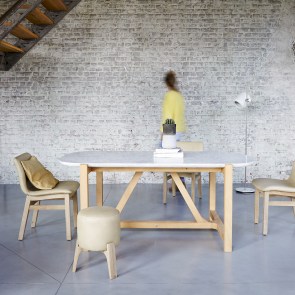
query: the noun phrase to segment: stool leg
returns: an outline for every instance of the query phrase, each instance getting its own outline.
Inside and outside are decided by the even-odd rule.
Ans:
[[[78,242],[77,240],[76,245],[74,257],[73,266],[72,271],[75,272],[76,272],[77,264],[79,256],[82,250],[79,246]]]
[[[114,243],[110,243],[108,244],[107,245],[107,249],[104,253],[106,257],[108,265],[109,277],[111,279],[113,279],[117,277],[116,259],[115,245]]]

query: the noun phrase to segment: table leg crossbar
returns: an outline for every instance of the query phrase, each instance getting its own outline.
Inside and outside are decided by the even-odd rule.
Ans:
[[[216,212],[216,172],[210,172],[209,177],[209,221],[202,217],[200,213],[181,180],[177,172],[171,172],[171,176],[179,190],[195,220],[191,221],[149,221],[127,220],[121,221],[121,228],[135,228],[158,229],[213,229],[217,230],[220,236],[224,241],[224,252],[232,252],[232,165],[225,165],[221,172],[224,174],[224,223]],[[121,198],[116,208],[121,212],[123,210],[139,180],[143,173],[143,171],[136,171]],[[81,165],[81,185],[80,189],[82,197],[81,200],[81,208],[88,208],[88,174],[90,173],[90,169],[85,165]],[[98,171],[97,178],[98,183],[97,190],[97,204],[101,206],[102,204],[102,179],[102,171]]]
[[[166,221],[159,220],[149,221],[127,220],[121,221],[121,228],[131,228],[154,229],[214,229],[218,231],[222,239],[224,239],[224,227],[221,219],[215,210],[210,211],[210,216],[211,222],[203,218],[191,198],[188,192],[182,182],[178,174],[174,172],[171,175],[176,185],[180,189],[181,195],[184,199],[195,220],[193,221],[186,221],[164,220]],[[143,173],[141,172],[136,172],[133,176],[125,191],[118,204],[116,208],[121,212],[124,208],[130,197],[139,180]],[[211,196],[212,200],[210,201],[214,201],[214,210],[215,208],[215,196]]]
[[[121,212],[123,212],[122,211],[130,197],[141,176],[144,173],[142,172],[135,172],[135,173],[132,178],[125,191],[118,204],[116,208],[117,209]]]

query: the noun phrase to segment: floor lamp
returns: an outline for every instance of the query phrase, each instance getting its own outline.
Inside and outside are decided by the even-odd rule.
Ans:
[[[247,150],[248,132],[248,127],[247,129],[248,123],[248,106],[251,102],[251,97],[246,93],[248,92],[242,92],[235,100],[235,104],[238,108],[246,110],[245,111],[245,151],[246,161],[247,159]],[[244,187],[239,187],[235,189],[237,192],[244,193],[254,193],[255,191],[254,189],[247,187],[246,188],[247,174],[247,166],[245,166],[245,172]]]

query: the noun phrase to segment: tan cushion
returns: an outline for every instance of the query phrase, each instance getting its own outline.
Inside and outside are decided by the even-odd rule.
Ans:
[[[291,192],[295,192],[295,187],[291,185],[290,184],[287,180],[274,179],[266,178],[257,178],[252,181],[252,185],[256,188],[261,191],[276,191]]]
[[[73,181],[59,181],[59,183],[52,189],[46,190],[42,190],[30,191],[29,194],[31,196],[43,196],[47,195],[64,194],[70,194],[70,196],[74,195],[78,189],[79,187],[79,182]]]
[[[38,160],[36,157],[32,156],[29,160],[21,161],[23,167],[27,176],[30,181],[36,188],[44,190],[45,189],[51,189],[55,187],[58,183],[59,181],[53,176],[51,172],[46,169]]]

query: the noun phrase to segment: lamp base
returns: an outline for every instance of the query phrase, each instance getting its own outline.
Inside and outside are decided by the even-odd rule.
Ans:
[[[246,187],[237,187],[239,188],[235,188],[236,192],[243,193],[254,193],[255,191],[255,189]]]

